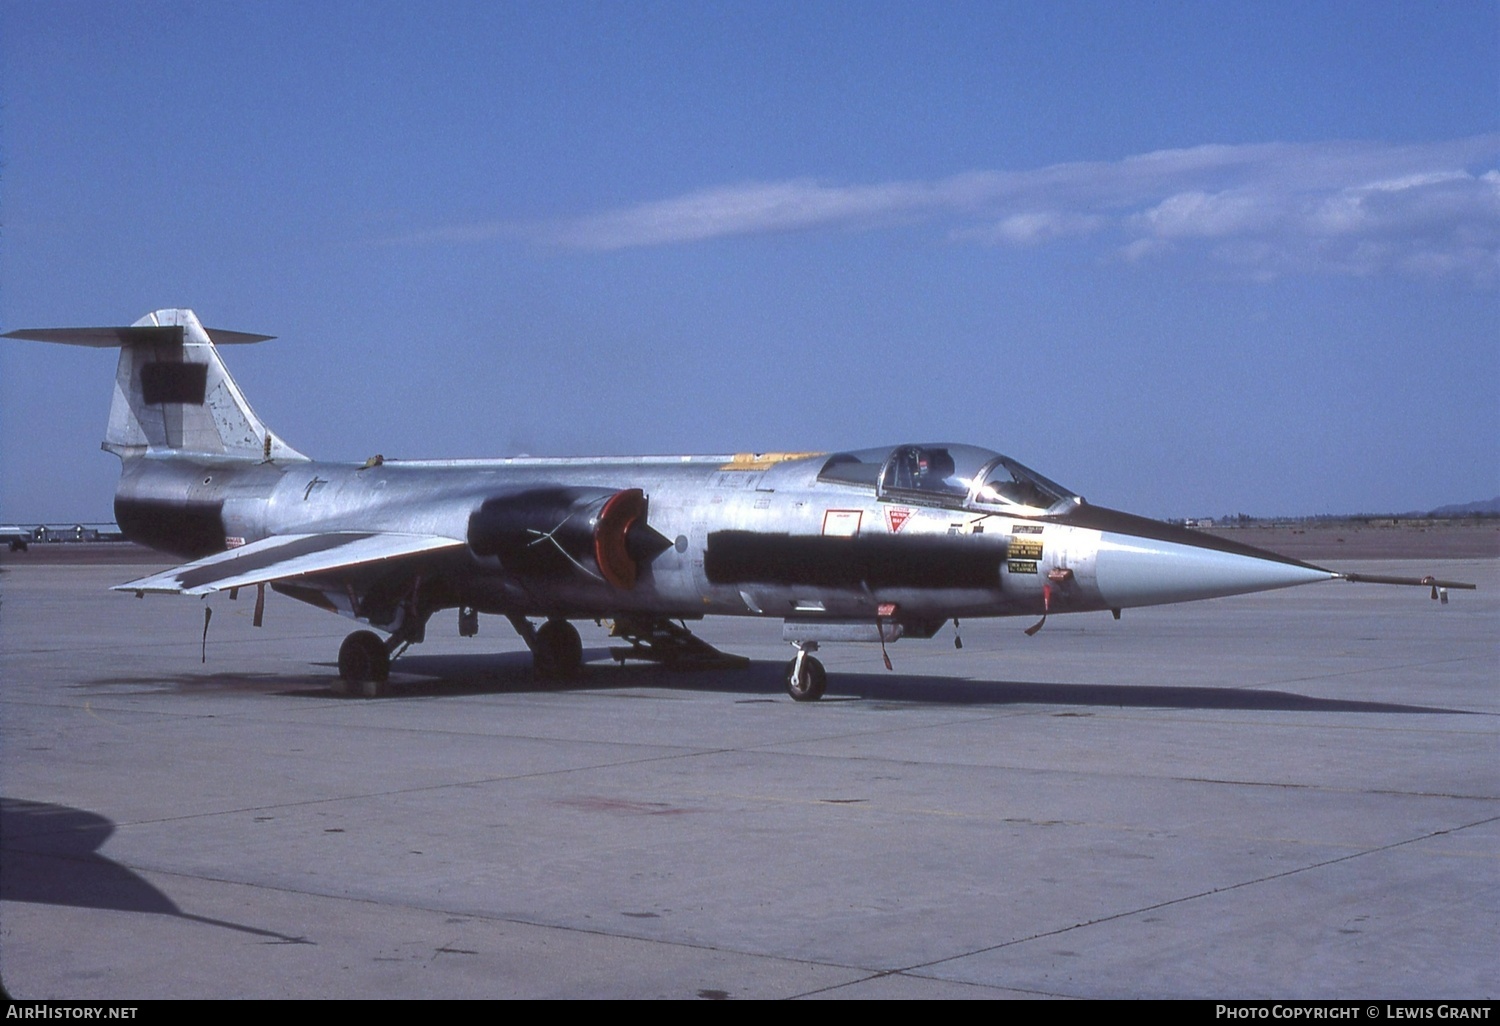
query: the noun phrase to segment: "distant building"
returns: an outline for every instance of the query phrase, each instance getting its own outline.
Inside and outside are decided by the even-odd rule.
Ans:
[[[17,525],[0,525],[0,545],[6,545],[10,551],[24,551],[33,543],[120,541],[125,538],[116,523],[92,523],[88,524],[75,524],[64,527],[51,526],[44,524],[33,527],[25,527]]]

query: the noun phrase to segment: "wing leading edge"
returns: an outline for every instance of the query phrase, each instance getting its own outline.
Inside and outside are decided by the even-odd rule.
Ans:
[[[368,565],[395,558],[463,546],[465,541],[441,536],[367,532],[278,535],[213,555],[143,578],[116,586],[111,590],[138,593],[164,593],[196,595]]]

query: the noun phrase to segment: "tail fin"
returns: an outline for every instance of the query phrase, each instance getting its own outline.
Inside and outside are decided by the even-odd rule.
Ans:
[[[147,315],[130,327],[38,329],[9,332],[5,337],[87,346],[120,348],[114,395],[103,448],[123,458],[150,453],[187,453],[264,460],[301,461],[309,458],[274,436],[254,412],[220,360],[215,344],[255,343],[272,337],[204,328],[190,309],[163,309]]]

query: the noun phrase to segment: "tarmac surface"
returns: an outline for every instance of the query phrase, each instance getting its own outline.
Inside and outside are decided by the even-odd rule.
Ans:
[[[479,638],[461,639],[449,614],[395,667],[396,694],[381,700],[339,699],[329,690],[345,620],[270,594],[263,629],[251,627],[252,601],[218,598],[201,663],[202,601],[107,592],[153,567],[8,559],[0,576],[0,979],[13,998],[472,997],[862,998],[1153,997],[1496,998],[1500,978],[1500,560],[1339,560],[1338,569],[1477,581],[1481,589],[1432,603],[1425,590],[1331,583],[1175,607],[1054,618],[1032,639],[1019,620],[964,622],[962,651],[948,626],[936,639],[891,645],[892,673],[870,645],[824,646],[830,693],[820,704],[794,704],[781,689],[786,648],[773,621],[711,619],[694,628],[705,640],[754,660],[747,670],[681,673],[610,662],[604,630],[582,624],[589,664],[582,679],[559,688],[533,683],[523,646],[501,619],[484,617]]]

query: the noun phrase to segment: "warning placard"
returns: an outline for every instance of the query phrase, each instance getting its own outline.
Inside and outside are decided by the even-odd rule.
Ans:
[[[913,514],[915,510],[908,508],[888,506],[885,511],[889,530],[893,533],[899,532],[907,521]]]
[[[1043,542],[1039,539],[1031,538],[1021,538],[1013,536],[1010,542],[1008,554],[1009,558],[1029,560],[1040,560],[1044,550]]]
[[[858,534],[862,519],[862,510],[839,510],[831,509],[824,512],[822,532],[825,536],[853,537]]]

